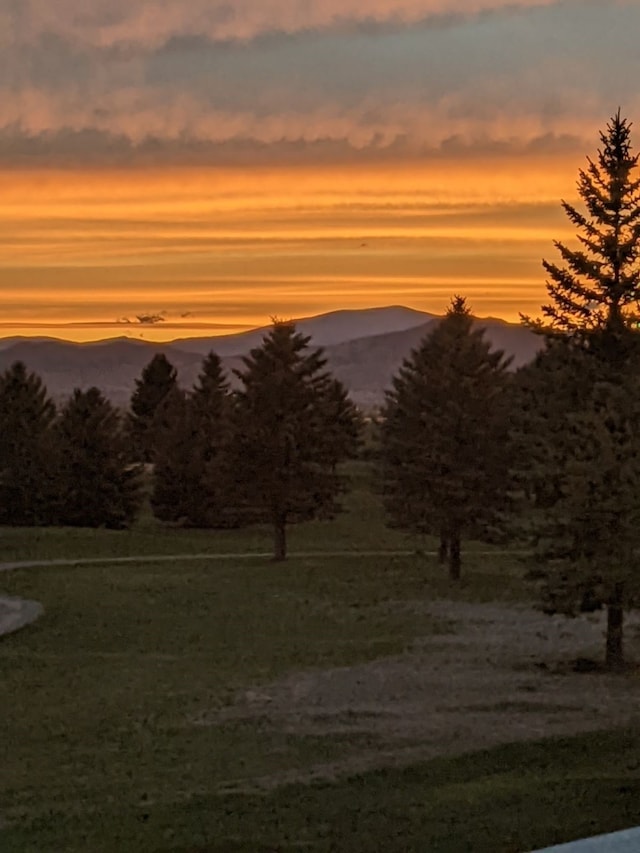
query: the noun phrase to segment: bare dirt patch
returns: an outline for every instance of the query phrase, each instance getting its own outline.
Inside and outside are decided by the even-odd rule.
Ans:
[[[408,653],[354,666],[291,674],[282,680],[243,691],[233,705],[199,720],[200,725],[259,718],[278,730],[297,735],[369,735],[376,746],[347,753],[343,762],[310,767],[308,773],[254,781],[268,786],[294,780],[319,778],[485,748],[509,742],[616,727],[640,719],[640,670],[621,675],[574,673],[568,663],[578,658],[602,658],[604,643],[604,613],[575,618],[547,617],[529,607],[436,601],[427,603],[390,602],[389,608],[418,608],[434,621],[453,624],[453,632],[416,641]],[[626,622],[627,653],[630,658],[640,659],[640,614],[632,614]]]

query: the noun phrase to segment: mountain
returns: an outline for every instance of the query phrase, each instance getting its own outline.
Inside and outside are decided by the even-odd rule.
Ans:
[[[384,390],[390,387],[392,378],[411,351],[419,346],[422,339],[430,330],[433,320],[421,325],[398,332],[352,340],[326,349],[329,367],[348,389],[354,402],[366,409],[380,405],[384,399]],[[485,329],[486,336],[494,348],[502,349],[508,355],[513,357],[512,369],[516,369],[527,362],[531,361],[541,346],[541,339],[524,327],[490,318],[475,320],[476,325]]]
[[[310,336],[314,345],[325,347],[335,345],[354,339],[400,331],[421,325],[436,317],[430,314],[401,306],[391,306],[379,308],[334,311],[321,315],[294,320],[298,329],[306,335]],[[193,352],[205,355],[213,348],[220,357],[243,355],[254,347],[259,346],[265,333],[271,329],[270,325],[242,333],[213,337],[178,339],[171,342],[170,346],[186,352]]]
[[[154,343],[124,337],[87,344],[80,344],[51,339],[0,339],[0,372],[19,360],[41,376],[54,400],[62,400],[76,387],[86,388],[96,384],[115,404],[126,406],[139,376],[154,354],[163,352],[176,367],[180,384],[187,388],[192,386],[199,372],[203,356],[212,349],[216,349],[233,380],[232,370],[242,366],[241,356],[260,343],[266,328],[237,335],[213,338]],[[312,337],[313,343],[324,347],[329,367],[349,390],[353,401],[364,408],[377,407],[384,399],[384,392],[403,360],[420,342],[437,317],[409,309],[394,306],[360,311],[342,311],[301,320],[297,326]],[[484,329],[491,343],[513,357],[514,369],[532,359],[541,344],[540,338],[521,326],[489,318],[474,321]]]
[[[54,342],[60,340],[52,337],[39,337],[15,336],[14,337],[0,338],[0,351],[24,342],[30,343],[43,342]]]
[[[125,405],[130,397],[135,381],[155,353],[164,352],[178,370],[179,380],[186,385],[192,384],[200,369],[201,356],[193,353],[185,353],[162,344],[145,343],[134,339],[119,338],[111,341],[83,344],[57,340],[36,340],[22,339],[17,343],[4,348],[0,344],[0,371],[4,370],[16,361],[23,361],[29,369],[41,376],[54,400],[59,400],[69,395],[75,387],[86,388],[96,385],[116,404]]]

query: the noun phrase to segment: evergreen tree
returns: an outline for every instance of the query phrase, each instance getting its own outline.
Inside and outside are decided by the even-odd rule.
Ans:
[[[57,523],[70,526],[120,528],[129,527],[134,520],[141,504],[141,466],[130,465],[127,440],[119,414],[94,386],[86,391],[76,389],[62,410],[56,424],[57,476],[58,496]]]
[[[206,358],[191,395],[183,395],[157,452],[154,470],[152,504],[156,516],[162,520],[197,527],[222,527],[237,526],[238,519],[232,508],[231,487],[228,469],[229,421],[231,399],[229,388],[219,357],[212,351]]]
[[[190,524],[194,504],[202,499],[202,495],[196,484],[200,483],[202,475],[198,454],[196,448],[200,440],[196,424],[186,394],[176,387],[167,396],[163,402],[163,428],[156,449],[152,482],[151,505],[155,517],[164,522]]]
[[[16,362],[0,376],[0,523],[8,525],[38,525],[50,523],[52,500],[55,487],[52,466],[52,426],[56,411],[40,378],[33,373],[29,373],[22,362]]]
[[[523,540],[534,547],[531,576],[541,581],[540,589],[543,608],[547,613],[573,614],[607,608],[606,666],[612,670],[624,665],[623,634],[623,612],[638,601],[640,578],[637,562],[640,540],[638,476],[640,472],[640,434],[636,431],[640,418],[640,376],[629,369],[616,375],[588,350],[577,349],[560,340],[552,343],[518,376],[519,396],[518,419],[514,425],[517,466],[514,479],[521,505],[517,528]]]
[[[136,386],[131,399],[129,419],[129,427],[135,461],[148,463],[153,462],[155,451],[162,429],[162,418],[164,414],[161,405],[167,395],[177,387],[177,371],[164,354],[156,354],[142,372],[141,377],[136,380]]]
[[[439,536],[441,560],[448,556],[450,577],[457,581],[461,570],[461,539],[463,534],[485,537],[492,536],[507,501],[507,419],[508,363],[502,351],[492,351],[482,329],[473,329],[473,320],[463,298],[456,297],[443,320],[438,323],[404,362],[388,394],[382,430],[382,451],[385,503],[392,524],[418,533]]]
[[[294,323],[277,322],[262,344],[243,359],[244,369],[236,373],[244,385],[237,395],[233,415],[234,431],[232,468],[235,478],[235,495],[251,519],[257,514],[272,524],[274,532],[274,559],[283,560],[286,556],[286,528],[289,523],[333,514],[338,508],[337,499],[346,486],[337,466],[354,453],[354,433],[357,429],[355,411],[341,387],[324,369],[326,363],[321,350],[309,350],[310,339],[297,332]]]
[[[223,527],[236,526],[241,522],[233,507],[233,499],[231,493],[233,482],[229,468],[229,447],[232,437],[230,432],[232,399],[229,386],[220,358],[212,350],[205,359],[190,398],[192,417],[200,439],[195,445],[196,463],[200,471],[199,480],[194,482],[194,488],[200,492],[201,498],[192,517],[193,524],[203,527]]]
[[[561,255],[562,265],[543,260],[543,265],[550,278],[546,287],[552,300],[541,309],[554,331],[583,338],[585,334],[606,331],[609,336],[616,336],[634,320],[640,298],[640,178],[633,175],[638,163],[638,155],[631,153],[631,124],[617,112],[601,135],[602,146],[595,161],[588,159],[588,167],[579,171],[578,192],[586,207],[586,214],[564,200],[562,205],[571,222],[576,226],[581,247],[575,250],[556,240],[555,245]]]
[[[606,664],[610,669],[623,666],[623,613],[637,598],[634,558],[637,548],[637,502],[629,477],[634,477],[640,447],[631,424],[638,421],[639,338],[635,313],[640,296],[640,180],[633,175],[639,160],[631,151],[630,124],[617,113],[608,124],[597,159],[579,173],[578,190],[586,208],[586,214],[563,202],[564,209],[577,230],[581,247],[575,250],[557,242],[563,265],[544,262],[550,301],[542,310],[550,325],[536,324],[548,336],[547,347],[525,376],[523,391],[530,417],[523,419],[514,434],[520,449],[518,478],[528,520],[529,535],[536,548],[545,609],[571,614],[581,609],[607,608]]]

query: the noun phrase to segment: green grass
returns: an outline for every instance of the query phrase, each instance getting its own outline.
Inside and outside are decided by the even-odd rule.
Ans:
[[[0,562],[27,560],[100,558],[158,555],[213,553],[270,553],[273,546],[271,529],[265,525],[230,531],[194,530],[165,527],[154,520],[147,508],[139,522],[130,530],[119,531],[67,528],[0,528]],[[438,544],[433,537],[415,537],[401,531],[388,529],[380,500],[374,493],[375,477],[368,463],[356,462],[348,465],[353,487],[343,500],[345,511],[331,520],[289,526],[288,537],[290,551],[436,550]],[[487,546],[477,542],[465,542],[462,548],[466,554],[487,550]]]
[[[51,559],[71,559],[205,553],[269,553],[272,548],[272,533],[268,526],[258,526],[240,530],[223,531],[179,529],[162,526],[153,519],[147,508],[139,522],[129,531],[118,531],[66,528],[0,528],[0,561]],[[345,511],[332,520],[289,526],[289,546],[292,551],[337,550],[410,550],[423,543],[402,532],[390,530],[386,527],[380,501],[371,491],[371,467],[362,463],[351,463],[350,468],[354,488],[344,499]],[[434,547],[434,540],[426,540],[430,547]]]
[[[301,737],[274,730],[260,719],[196,726],[193,720],[222,707],[239,691],[302,669],[346,665],[404,651],[418,638],[450,630],[413,608],[389,608],[388,603],[443,597],[471,600],[526,600],[529,595],[518,560],[508,555],[481,556],[477,545],[468,549],[462,585],[452,586],[436,561],[419,556],[362,558],[357,551],[394,548],[407,539],[383,527],[379,503],[362,482],[350,501],[350,511],[332,524],[302,525],[292,532],[292,550],[354,551],[354,556],[293,558],[283,565],[260,559],[192,562],[156,562],[29,569],[0,576],[3,592],[40,600],[46,615],[28,629],[0,640],[0,743],[0,850],[4,853],[78,853],[284,851],[295,850],[402,853],[422,851],[514,851],[638,823],[638,765],[633,763],[634,732],[511,746],[478,754],[337,780],[334,784],[283,786],[268,794],[227,793],[230,784],[244,788],[255,778],[293,772],[376,748],[375,737]],[[268,531],[217,533],[158,530],[146,524],[127,534],[104,531],[2,531],[4,559],[165,553],[269,550]]]

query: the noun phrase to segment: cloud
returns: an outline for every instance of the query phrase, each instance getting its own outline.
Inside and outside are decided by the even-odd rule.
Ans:
[[[640,78],[640,58],[634,34],[640,29],[640,7],[634,1],[603,5],[591,0],[370,0],[364,14],[356,0],[305,2],[298,0],[237,0],[228,4],[207,0],[123,3],[119,0],[97,0],[79,9],[75,0],[24,0],[10,4],[3,0],[7,42],[0,54],[0,165],[203,164],[409,158],[436,155],[456,156],[578,149],[595,142],[597,130],[620,103],[632,118],[640,109],[636,80]],[[451,26],[436,28],[428,23],[445,15]],[[269,32],[282,34],[239,42]],[[388,28],[370,30],[372,22]]]
[[[54,35],[77,44],[100,48],[137,45],[152,50],[176,37],[203,36],[215,41],[252,39],[265,33],[290,33],[339,27],[352,22],[408,24],[435,18],[466,18],[488,12],[510,11],[556,5],[560,0],[369,0],[365,5],[359,0],[232,0],[138,0],[93,0],[86,4],[78,4],[77,0],[21,0],[14,2],[4,1],[0,16],[0,29],[9,43],[20,44],[38,42],[43,35]]]

